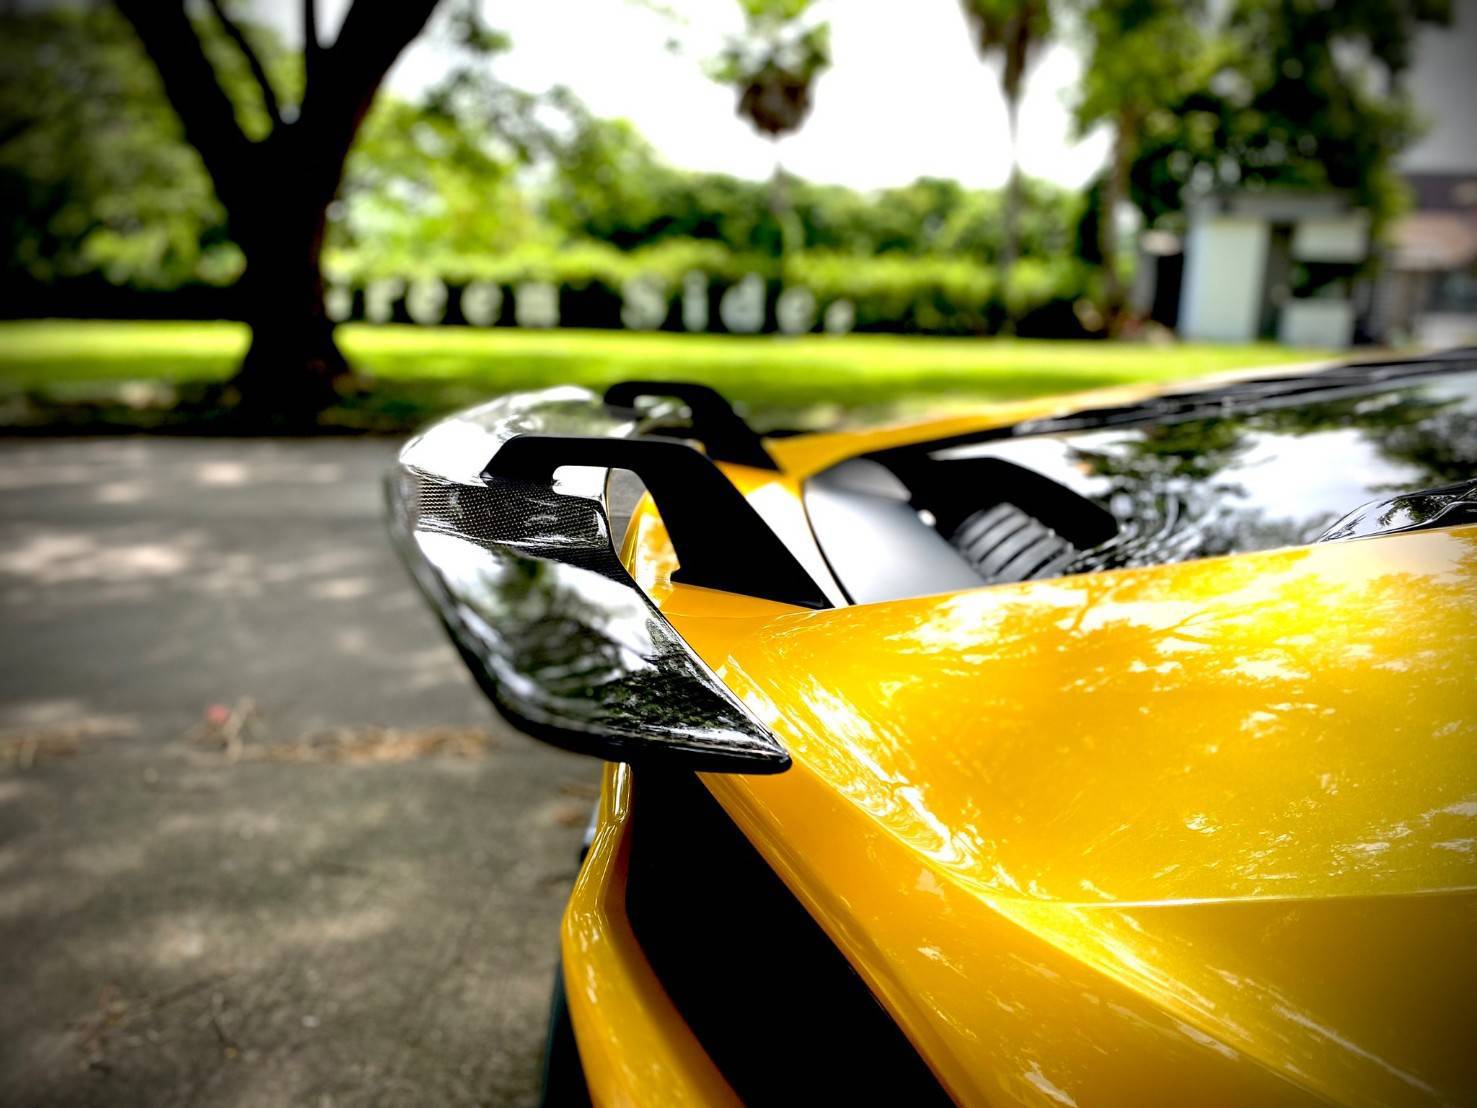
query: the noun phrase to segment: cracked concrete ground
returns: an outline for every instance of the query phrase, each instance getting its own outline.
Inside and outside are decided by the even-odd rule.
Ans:
[[[413,589],[383,534],[378,480],[394,449],[384,441],[97,440],[0,442],[0,1104],[525,1104],[533,1101],[560,912],[574,873],[577,846],[598,778],[597,764],[532,743],[498,724]]]

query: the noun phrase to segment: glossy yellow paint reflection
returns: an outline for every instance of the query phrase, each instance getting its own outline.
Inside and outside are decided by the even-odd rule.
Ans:
[[[709,777],[710,789],[867,979],[951,1091],[964,1102],[1074,1104],[1343,1102],[1353,1104],[1477,1103],[1477,757],[1477,527],[1081,576],[809,614],[666,582],[661,524],[651,516],[635,526],[627,553],[681,633],[787,745],[796,766],[775,778]]]
[[[594,1102],[600,1106],[699,1105],[733,1105],[739,1103],[669,1000],[637,944],[624,912],[628,850],[627,819],[630,797],[630,774],[625,766],[609,766],[606,771],[595,838],[575,886],[563,920],[561,949],[566,991],[581,1060]]]

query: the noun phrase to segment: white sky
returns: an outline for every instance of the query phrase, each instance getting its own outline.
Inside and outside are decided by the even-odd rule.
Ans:
[[[973,51],[958,0],[844,0],[826,5],[835,64],[816,83],[813,113],[798,133],[780,142],[778,153],[788,170],[810,179],[867,188],[906,183],[922,175],[956,178],[970,185],[1003,185],[1008,171],[1007,128],[997,79]],[[496,13],[515,43],[503,69],[508,79],[527,88],[562,80],[600,115],[628,117],[669,160],[685,167],[767,178],[776,159],[775,143],[754,133],[734,112],[735,94],[701,74],[701,56],[717,52],[725,27],[738,28],[736,0],[687,0],[676,7],[689,16],[694,52],[673,56],[664,46],[673,29],[662,16],[619,0],[537,0],[496,5]],[[1022,158],[1026,171],[1070,186],[1085,183],[1107,155],[1107,136],[1098,136],[1079,147],[1069,141],[1070,121],[1064,97],[1080,69],[1074,54],[1057,47],[1034,74],[1022,108]],[[402,71],[408,78],[422,62],[412,55]]]
[[[737,0],[666,0],[685,20],[684,26],[630,0],[483,0],[488,23],[511,34],[513,49],[495,62],[503,79],[531,91],[566,84],[599,116],[629,118],[666,159],[680,167],[760,178],[770,175],[777,152],[787,170],[813,180],[869,188],[906,183],[924,175],[955,178],[970,186],[1000,186],[1008,171],[1007,130],[997,71],[981,63],[972,47],[957,0],[821,0],[820,14],[831,23],[833,65],[816,83],[814,112],[799,133],[776,145],[752,132],[734,113],[734,93],[705,78],[700,59],[716,51],[724,32],[740,25]],[[1477,0],[1459,0],[1456,32],[1425,32],[1411,86],[1434,129],[1405,159],[1413,169],[1477,168]],[[1026,172],[1072,188],[1088,182],[1107,157],[1108,135],[1100,130],[1079,142],[1073,139],[1068,102],[1082,64],[1071,45],[1053,45],[1030,74],[1021,115],[1021,158]],[[449,61],[445,46],[425,35],[410,47],[390,75],[390,88],[410,96],[442,74]],[[295,39],[301,0],[256,0],[264,16]],[[348,0],[327,0],[319,5],[324,37],[330,40]],[[674,55],[666,46],[673,36],[687,43],[687,50]]]
[[[701,58],[717,51],[724,31],[740,26],[737,0],[667,0],[687,26],[628,0],[490,0],[483,5],[489,25],[509,33],[514,46],[494,63],[505,81],[533,91],[566,84],[599,116],[629,118],[667,160],[681,167],[763,179],[771,174],[777,152],[788,170],[808,179],[868,188],[907,183],[923,175],[951,177],[973,186],[999,186],[1007,179],[1008,159],[1006,119],[997,74],[977,59],[957,0],[824,0],[819,13],[831,23],[833,65],[816,83],[813,113],[799,132],[777,145],[757,135],[736,116],[734,94],[702,73]],[[1032,73],[1021,109],[1022,159],[1027,173],[1073,187],[1090,180],[1108,153],[1105,132],[1073,143],[1067,97],[1081,67],[1075,52],[1054,45]],[[448,64],[445,49],[425,36],[406,51],[389,77],[390,87],[408,96],[437,78]],[[292,39],[297,38],[298,0],[258,0],[264,15]],[[320,22],[329,40],[347,3],[320,2]],[[679,55],[666,48],[674,36],[688,45]]]

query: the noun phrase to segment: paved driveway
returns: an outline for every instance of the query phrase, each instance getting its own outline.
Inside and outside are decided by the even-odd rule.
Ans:
[[[498,726],[399,565],[383,533],[378,478],[391,455],[390,443],[363,441],[109,440],[0,442],[0,1104],[529,1103],[533,1098],[558,922],[599,771],[594,763],[539,746]]]

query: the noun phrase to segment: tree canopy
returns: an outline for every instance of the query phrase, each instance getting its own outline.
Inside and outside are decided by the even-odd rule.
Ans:
[[[831,62],[829,26],[813,19],[813,0],[739,0],[745,23],[744,34],[733,36],[709,66],[711,77],[737,90],[739,114],[761,133],[776,139],[799,129],[811,109],[814,82]]]
[[[1114,165],[1084,196],[1025,179],[1015,219],[1008,194],[930,178],[872,193],[779,174],[768,183],[678,169],[664,162],[629,122],[595,116],[563,89],[536,97],[499,81],[496,60],[508,39],[481,21],[476,4],[448,2],[434,27],[460,50],[458,63],[413,102],[373,89],[394,43],[381,43],[332,139],[349,157],[317,176],[312,190],[328,264],[342,279],[600,271],[619,288],[625,256],[673,281],[686,271],[792,273],[837,295],[876,303],[875,319],[947,317],[963,330],[989,326],[995,315],[966,307],[970,297],[1002,306],[1089,295],[1092,267],[1118,252],[1103,214],[1129,199],[1151,224],[1176,227],[1187,199],[1220,185],[1346,188],[1384,220],[1400,207],[1395,158],[1418,129],[1401,84],[1420,25],[1449,17],[1448,0],[1239,0],[1203,8],[1147,0],[1063,0],[1057,5],[978,4],[994,22],[975,26],[982,42],[1020,46],[1010,20],[1030,14],[1032,43],[1048,29],[1082,46],[1088,63],[1076,107],[1081,128],[1107,121],[1118,135]],[[201,130],[200,105],[185,105],[194,130],[181,123],[179,73],[172,93],[125,20],[107,4],[8,13],[0,40],[0,276],[10,289],[86,281],[142,290],[214,284],[241,296],[257,212],[272,241],[284,238],[284,205],[307,189],[288,143],[314,94],[304,78],[330,48],[311,41],[305,57],[221,0],[186,13],[177,2],[142,6],[174,13],[171,34],[191,36],[215,89],[210,138],[190,143]],[[778,63],[812,82],[829,47],[810,5],[799,0],[743,0],[747,31],[731,42],[726,77],[740,90]],[[1017,254],[1033,265],[1011,282],[982,272]]]
[[[196,152],[184,142],[178,118],[164,99],[157,77],[128,27],[111,7],[54,8],[7,18],[0,53],[0,190],[4,196],[0,262],[9,285],[24,277],[45,282],[98,274],[112,283],[170,288],[193,281],[225,283],[240,274],[243,259],[226,232],[225,215]],[[251,81],[243,66],[224,64],[223,79],[239,87]],[[267,57],[276,61],[270,38],[260,36]]]
[[[1203,49],[1185,60],[1185,79],[1152,100],[1143,118],[1142,139],[1132,170],[1132,198],[1149,222],[1174,221],[1189,196],[1223,186],[1285,187],[1346,190],[1372,211],[1377,229],[1402,209],[1405,194],[1395,166],[1399,153],[1420,134],[1419,121],[1400,80],[1411,63],[1414,39],[1421,25],[1450,22],[1450,0],[1351,0],[1328,4],[1313,0],[1234,0],[1221,19],[1204,24]]]

